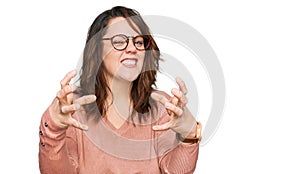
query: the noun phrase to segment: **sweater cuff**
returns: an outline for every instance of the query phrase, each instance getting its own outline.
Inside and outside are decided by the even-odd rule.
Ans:
[[[40,139],[40,149],[48,154],[50,158],[56,158],[60,155],[58,155],[65,143],[66,132],[67,128],[62,128],[58,126],[54,123],[52,119],[48,108],[44,113],[41,120],[39,133]]]

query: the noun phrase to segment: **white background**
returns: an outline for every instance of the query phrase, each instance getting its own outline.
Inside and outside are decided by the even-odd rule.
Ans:
[[[208,41],[216,52],[224,72],[226,84],[226,107],[221,125],[212,140],[205,146],[200,148],[199,158],[196,173],[212,174],[221,173],[299,173],[300,152],[299,127],[300,82],[299,78],[300,70],[300,39],[299,6],[296,0],[275,1],[259,0],[246,1],[232,0],[224,1],[220,0],[200,1],[185,1],[189,3],[176,3],[172,1],[150,1],[146,2],[122,1],[118,2],[84,1],[80,2],[66,1],[19,1],[0,2],[0,52],[1,62],[0,66],[1,92],[0,160],[1,164],[0,173],[39,173],[38,164],[39,123],[41,115],[49,104],[59,88],[59,82],[66,72],[75,68],[85,42],[87,30],[93,20],[99,13],[116,5],[124,5],[136,9],[143,15],[160,15],[169,16],[185,22],[198,30]]]

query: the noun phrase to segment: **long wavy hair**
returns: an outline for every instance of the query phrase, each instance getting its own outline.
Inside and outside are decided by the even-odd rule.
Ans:
[[[128,23],[135,31],[139,30],[141,35],[144,35],[149,42],[149,46],[145,51],[145,56],[142,70],[137,79],[133,81],[130,94],[131,100],[133,104],[134,111],[138,113],[139,119],[140,120],[151,110],[150,99],[150,95],[154,89],[156,80],[156,75],[159,67],[160,53],[159,49],[152,36],[151,36],[149,28],[138,12],[132,9],[120,6],[117,6],[105,11],[96,17],[89,29],[84,50],[82,66],[80,72],[80,76],[78,80],[80,81],[80,86],[76,92],[79,96],[90,94],[95,94],[97,98],[95,103],[84,106],[86,112],[88,116],[93,115],[97,121],[101,116],[105,116],[107,110],[110,104],[106,100],[110,93],[112,96],[111,90],[108,85],[108,82],[105,75],[106,71],[104,64],[102,62],[102,44],[101,39],[104,35],[108,26],[110,20],[117,17],[124,17]],[[100,111],[100,115],[96,113]],[[136,25],[139,29],[135,28]]]

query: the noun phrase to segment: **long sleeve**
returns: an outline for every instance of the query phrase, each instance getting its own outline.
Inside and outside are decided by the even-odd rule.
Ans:
[[[169,149],[168,151],[162,150],[166,153],[159,158],[159,165],[162,173],[171,174],[192,174],[195,170],[198,157],[199,145],[199,143],[189,144],[185,143],[181,143],[176,137],[176,133],[171,130],[166,131],[166,132],[168,136],[162,136],[164,137],[159,143],[159,147],[163,147],[160,149]],[[160,111],[161,115],[161,120],[157,123],[160,125],[165,123],[170,120],[166,110],[162,106]]]
[[[74,128],[63,129],[59,127],[55,124],[51,118],[50,113],[48,108],[44,113],[41,119],[39,137],[40,135],[39,154],[39,162],[40,170],[41,174],[73,174],[77,173],[78,163],[78,158],[76,142],[76,133]]]
[[[199,143],[194,143],[196,144],[180,144],[174,149],[168,153],[160,159],[160,166],[162,173],[166,173],[167,174],[171,173],[174,174],[174,173],[179,174],[192,174],[195,170],[198,157]]]

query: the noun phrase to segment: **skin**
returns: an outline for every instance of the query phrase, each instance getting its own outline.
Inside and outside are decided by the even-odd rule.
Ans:
[[[103,41],[103,62],[108,72],[106,76],[108,80],[109,86],[114,96],[109,96],[107,100],[108,103],[113,103],[108,109],[106,114],[108,119],[115,128],[120,128],[129,116],[132,109],[130,98],[131,82],[135,80],[141,72],[143,65],[145,55],[145,51],[141,51],[136,49],[134,45],[132,40],[130,38],[128,45],[125,50],[121,51],[115,50],[109,40]],[[111,19],[108,24],[109,26],[103,38],[109,38],[118,34],[123,34],[127,36],[136,36],[140,34],[133,30],[127,22],[123,17],[116,17],[118,18]],[[122,60],[126,60],[127,59],[133,59],[138,61],[135,66],[128,67],[122,64]],[[115,98],[111,97],[115,96]]]
[[[51,105],[49,107],[49,111],[52,118],[55,124],[62,128],[66,128],[69,126],[73,126],[80,129],[85,130],[89,129],[88,128],[87,126],[82,124],[73,118],[72,117],[71,115],[83,105],[86,104],[94,102],[96,100],[96,96],[95,95],[91,95],[83,96],[77,99],[73,102],[73,96],[74,98],[73,91],[75,90],[75,86],[69,84],[72,78],[74,78],[76,74],[75,70],[68,72],[65,77],[61,80],[60,85],[61,83],[61,88],[57,93],[56,97],[53,101]]]
[[[145,51],[136,50],[131,39],[126,49],[121,51],[115,50],[109,41],[104,41],[103,54],[103,61],[108,71],[107,76],[110,88],[114,96],[119,96],[115,98],[108,97],[107,102],[113,101],[113,105],[110,106],[107,111],[108,120],[117,128],[121,127],[121,126],[128,117],[132,106],[130,102],[130,95],[131,82],[135,80],[141,71],[144,61]],[[196,131],[196,120],[186,106],[188,100],[186,96],[187,92],[186,86],[183,80],[179,78],[175,78],[179,88],[173,88],[171,91],[172,97],[162,91],[156,91],[151,94],[152,99],[163,104],[167,110],[170,116],[170,121],[162,125],[154,126],[153,130],[158,131],[171,129],[185,137],[195,137]],[[75,86],[69,84],[72,78],[74,78],[76,74],[76,70],[74,70],[67,73],[65,77],[61,81],[61,89],[56,93],[58,94],[49,108],[50,114],[53,120],[59,127],[64,128],[71,126],[84,130],[88,130],[88,127],[71,117],[72,113],[81,108],[81,106],[96,101],[96,95],[89,95],[81,97],[73,101],[73,91],[75,90]],[[109,27],[104,37],[111,37],[117,34],[124,34],[128,36],[134,36],[138,35],[121,16],[113,19],[109,23]],[[121,60],[127,58],[134,58],[138,60],[136,66],[128,68],[121,63]]]
[[[132,40],[130,38],[128,45],[125,50],[121,51],[114,49],[109,40],[103,40],[103,62],[108,72],[107,76],[110,83],[114,80],[115,81],[125,81],[121,83],[128,83],[134,81],[140,73],[142,69],[145,55],[145,51],[140,51],[136,49],[134,45]],[[111,37],[119,34],[123,34],[127,36],[136,36],[140,34],[133,30],[127,22],[123,17],[118,17],[109,21],[108,26],[109,26],[103,38],[111,38]],[[138,61],[135,67],[128,68],[120,62],[125,59],[134,59]]]

